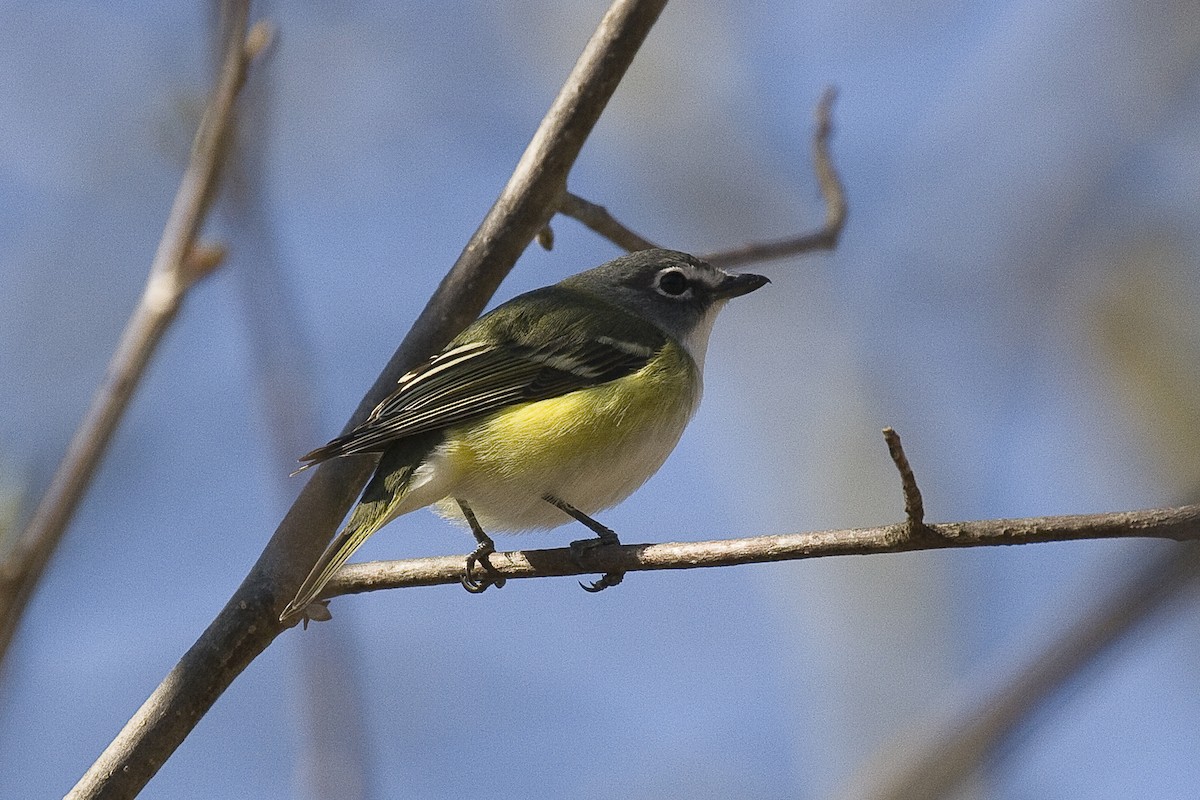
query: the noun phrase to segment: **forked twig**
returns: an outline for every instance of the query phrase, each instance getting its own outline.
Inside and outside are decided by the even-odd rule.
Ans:
[[[816,124],[812,145],[814,166],[820,191],[825,203],[825,222],[819,230],[794,237],[749,245],[705,255],[704,259],[715,265],[725,268],[744,266],[756,262],[787,257],[818,249],[831,249],[835,247],[846,222],[848,206],[844,189],[830,153],[829,144],[832,132],[832,107],[837,92],[829,87],[822,95],[815,112]],[[558,206],[558,212],[575,219],[596,233],[629,252],[658,246],[619,221],[603,206],[591,202],[571,192],[564,192]],[[552,244],[552,233],[547,233],[540,243],[548,249]]]
[[[234,117],[235,101],[252,59],[269,44],[270,29],[259,23],[247,35],[248,2],[239,2],[235,9],[236,24],[232,27],[218,81],[209,100],[192,147],[191,155],[163,232],[140,303],[131,316],[107,368],[106,375],[35,512],[9,552],[0,556],[0,660],[4,657],[24,611],[88,486],[159,342],[174,319],[188,290],[200,279],[216,269],[225,254],[221,247],[198,242],[198,233],[213,196]]]
[[[812,146],[814,167],[820,191],[825,203],[825,221],[820,229],[803,235],[774,241],[750,244],[742,247],[705,255],[705,259],[718,266],[730,268],[763,261],[788,257],[813,250],[832,249],[836,246],[847,219],[848,207],[845,191],[829,150],[829,143],[832,132],[832,107],[837,93],[831,86],[825,90],[815,110],[816,125]]]
[[[658,247],[657,245],[633,231],[616,219],[604,206],[593,203],[570,192],[565,192],[558,208],[558,212],[577,220],[594,232],[630,252]]]

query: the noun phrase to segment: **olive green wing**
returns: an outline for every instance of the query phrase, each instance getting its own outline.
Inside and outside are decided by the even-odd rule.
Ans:
[[[399,439],[431,431],[448,428],[514,404],[554,397],[628,376],[644,367],[667,341],[665,335],[655,327],[606,304],[598,304],[586,297],[544,298],[544,289],[504,305],[479,320],[451,343],[446,350],[400,378],[396,390],[379,405],[361,426],[300,458],[306,467],[337,456],[382,451]]]

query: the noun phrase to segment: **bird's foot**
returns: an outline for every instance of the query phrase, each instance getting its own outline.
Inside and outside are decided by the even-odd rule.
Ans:
[[[609,546],[620,546],[620,542],[616,533],[609,529],[596,523],[597,538],[586,539],[570,542],[570,550],[574,561],[583,569],[587,569],[593,553],[598,548]],[[599,592],[621,583],[625,575],[624,571],[611,571],[606,573],[598,580],[589,584],[579,582],[580,587],[591,593]]]
[[[474,551],[467,556],[463,575],[461,579],[462,586],[470,593],[477,594],[484,592],[490,587],[502,588],[507,581],[489,561],[489,556],[495,553],[495,546],[490,540],[486,542],[480,542]],[[483,572],[482,578],[475,579],[472,574],[478,566]]]
[[[464,573],[461,579],[462,586],[470,593],[479,594],[491,586],[502,588],[506,581],[490,563],[489,557],[496,552],[494,543],[482,528],[471,508],[464,499],[455,498],[478,544],[474,551],[467,556]],[[482,579],[477,580],[471,576],[476,566],[481,567],[484,573]]]

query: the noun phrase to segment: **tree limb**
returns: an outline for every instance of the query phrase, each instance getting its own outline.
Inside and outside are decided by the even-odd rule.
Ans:
[[[1183,541],[1200,540],[1200,504],[1182,507],[1125,512],[926,524],[915,535],[909,521],[878,527],[773,535],[726,540],[624,545],[598,548],[589,553],[587,569],[579,565],[568,548],[498,552],[488,558],[498,577],[510,579],[575,576],[601,572],[667,570],[730,566],[846,555],[865,555],[925,550],[1116,538],[1156,538]],[[327,598],[376,590],[458,583],[461,578],[465,554],[430,558],[348,564],[338,571],[321,597]]]
[[[923,724],[909,725],[861,768],[848,787],[836,796],[845,800],[932,800],[953,794],[999,752],[1000,746],[1056,693],[1076,675],[1200,579],[1200,545],[1193,543],[1161,553],[1138,568],[1137,573],[1095,607],[995,686],[965,694],[966,698]],[[888,427],[883,431],[891,456],[901,476],[909,535],[935,541],[937,533],[923,524],[923,499],[897,433]],[[1174,540],[1195,539],[1184,520],[1190,507],[1168,510],[1183,527],[1169,523],[1162,533]],[[1144,535],[1141,530],[1131,529],[1131,535]]]
[[[7,651],[25,608],[86,491],[159,342],[175,318],[189,288],[219,265],[225,253],[219,246],[198,243],[197,236],[216,189],[219,172],[233,122],[236,97],[245,79],[249,63],[267,44],[270,31],[260,26],[246,35],[248,1],[236,4],[238,23],[227,43],[223,65],[193,143],[191,156],[166,223],[140,303],[130,317],[106,373],[49,486],[23,532],[0,563],[0,661]]]
[[[756,243],[707,255],[702,258],[722,268],[740,267],[757,262],[787,257],[818,249],[834,249],[847,219],[848,205],[844,189],[829,150],[829,141],[832,131],[832,105],[837,93],[829,87],[822,95],[815,111],[816,125],[812,143],[814,167],[825,206],[826,221],[819,230],[798,236],[774,241]],[[594,232],[627,251],[642,250],[658,246],[619,221],[604,206],[593,203],[571,192],[564,192],[556,211],[580,222]],[[552,245],[552,234],[547,226],[542,243],[548,250]]]
[[[570,192],[565,192],[559,205],[558,212],[577,220],[594,232],[620,247],[630,252],[658,247],[657,245],[633,231],[618,220],[603,206],[591,202]]]
[[[1200,540],[1200,505],[1130,512],[925,524],[922,496],[899,436],[890,426],[883,431],[890,455],[900,474],[906,515],[905,522],[879,527],[764,536],[727,540],[633,544],[599,548],[589,553],[587,567],[582,566],[569,548],[492,553],[489,559],[492,573],[504,579],[576,576],[583,574],[720,567],[843,555],[865,555],[939,549],[1114,538],[1161,538],[1179,541]],[[465,555],[428,558],[348,564],[339,570],[321,595],[323,599],[375,590],[459,583]]]
[[[829,150],[829,141],[832,131],[832,106],[837,94],[833,88],[826,88],[815,111],[816,125],[812,146],[814,166],[826,208],[825,222],[819,230],[791,238],[751,244],[738,248],[705,255],[705,260],[724,269],[769,260],[783,258],[818,249],[833,249],[837,244],[848,214],[848,204],[844,189]]]
[[[69,798],[128,798],[137,794],[237,675],[282,631],[277,616],[325,545],[370,474],[372,458],[349,458],[328,462],[317,469],[277,529],[257,562],[224,608],[80,780]],[[616,0],[606,13],[532,139],[503,191],[346,427],[354,427],[391,389],[400,375],[441,346],[476,317],[523,250],[554,213],[574,161],[616,87],[664,6],[667,0]]]

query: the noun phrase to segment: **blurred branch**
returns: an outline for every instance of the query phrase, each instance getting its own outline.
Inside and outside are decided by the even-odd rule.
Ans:
[[[161,238],[140,303],[131,316],[107,368],[106,375],[34,515],[0,565],[0,660],[6,654],[24,610],[88,486],[161,338],[174,319],[189,288],[218,266],[224,254],[220,247],[197,242],[198,231],[210,205],[233,122],[235,101],[252,59],[267,44],[269,30],[259,25],[246,36],[245,29],[248,3],[240,3],[238,24],[227,45],[223,66],[196,135],[190,157]]]
[[[558,212],[577,220],[596,233],[629,252],[658,247],[654,243],[642,237],[621,223],[603,206],[592,203],[567,191],[561,199]]]
[[[967,702],[923,726],[906,726],[904,732],[866,764],[851,787],[837,796],[846,800],[931,800],[950,795],[988,763],[1008,738],[1072,678],[1146,621],[1200,578],[1200,547],[1171,548],[1138,570],[1137,574],[1106,599],[1104,603],[1049,644],[996,690],[969,693]]]
[[[836,95],[835,88],[829,87],[824,91],[815,111],[816,127],[812,144],[813,160],[819,187],[826,206],[826,214],[823,226],[816,231],[791,238],[754,244],[706,255],[704,259],[717,266],[727,268],[787,257],[819,249],[833,249],[837,244],[848,214],[848,205],[844,189],[829,150],[829,142],[832,132],[832,108]]]
[[[1038,711],[1061,706],[1052,700],[1083,679],[1085,670],[1145,626],[1154,615],[1195,589],[1200,577],[1200,548],[1192,544],[1160,551],[1128,569],[1129,553],[1117,554],[1113,578],[1103,577],[1093,585],[1113,586],[1089,612],[1083,614],[1016,669],[978,671],[984,677],[961,688],[958,701],[923,723],[910,724],[859,769],[855,781],[837,796],[849,800],[927,800],[956,795],[984,769],[995,771],[1000,759],[1020,758],[1011,741],[1039,723]],[[1156,245],[1146,250],[1119,253],[1112,272],[1119,277],[1102,289],[1087,316],[1113,376],[1132,404],[1132,414],[1151,435],[1150,448],[1159,456],[1159,480],[1174,484],[1180,497],[1200,498],[1196,487],[1197,463],[1194,457],[1200,420],[1196,347],[1186,325],[1192,317],[1186,294],[1173,280]],[[1103,250],[1090,259],[1103,264],[1114,257]],[[1115,576],[1122,569],[1127,579],[1118,581]],[[1195,614],[1193,604],[1182,613]]]
[[[581,568],[568,548],[493,553],[488,559],[498,575],[510,579],[574,576],[598,572],[667,570],[718,567],[846,555],[864,555],[925,550],[1116,538],[1159,538],[1179,541],[1200,540],[1200,504],[1177,508],[1111,513],[927,524],[915,534],[909,521],[888,526],[708,541],[626,545],[598,548],[590,553],[588,569]],[[430,558],[350,564],[340,569],[331,582],[323,598],[383,589],[458,583],[461,579],[465,554]]]
[[[836,94],[834,89],[826,88],[815,110],[816,125],[812,144],[814,165],[819,187],[826,206],[826,220],[819,230],[791,238],[751,244],[706,255],[704,259],[717,266],[727,268],[791,256],[817,249],[834,249],[846,222],[848,207],[844,189],[829,150],[829,141],[832,131],[832,107]],[[575,219],[596,233],[629,252],[656,247],[654,243],[630,229],[618,220],[603,206],[592,203],[570,192],[564,192],[558,206],[558,212]],[[548,233],[542,243],[549,250],[553,237]]]
[[[17,524],[20,517],[21,507],[21,497],[19,492],[0,483],[0,553],[10,545],[10,540],[15,538]]]
[[[257,498],[262,505],[285,510],[304,484],[289,479],[297,453],[305,452],[323,432],[319,430],[315,393],[306,389],[317,385],[311,341],[313,330],[307,326],[296,298],[295,274],[286,269],[269,204],[269,156],[275,140],[276,71],[270,57],[255,65],[254,79],[242,90],[236,137],[225,163],[220,206],[214,211],[235,248],[226,267],[239,303],[243,339],[248,348],[254,392],[246,400],[248,406],[256,400],[258,415],[264,422],[272,479]],[[293,770],[293,800],[365,800],[376,783],[376,766],[366,727],[369,709],[362,691],[362,631],[351,625],[331,626],[291,650],[283,681],[297,715],[290,731],[297,744]],[[228,0],[210,0],[210,22],[217,57],[224,39]]]
[[[260,654],[282,630],[277,616],[318,556],[371,472],[372,458],[348,458],[326,463],[315,471],[246,578],[227,604],[71,791],[70,798],[126,798],[135,795],[165,762],[234,678]],[[534,135],[504,189],[390,361],[346,425],[347,430],[365,418],[409,368],[438,349],[476,317],[525,248],[550,219],[564,190],[571,166],[667,0],[616,0],[609,8]]]

